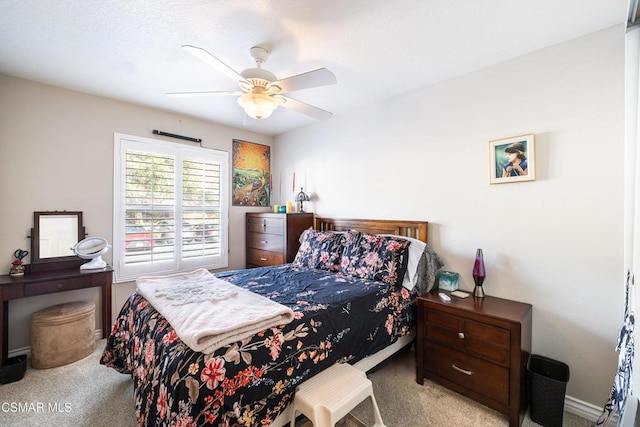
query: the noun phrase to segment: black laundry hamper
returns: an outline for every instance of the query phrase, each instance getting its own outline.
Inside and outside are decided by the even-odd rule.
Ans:
[[[527,369],[529,375],[530,395],[530,416],[531,420],[545,427],[558,427],[562,425],[566,387],[569,380],[570,373],[569,366],[564,363],[539,355],[531,355],[528,362]]]

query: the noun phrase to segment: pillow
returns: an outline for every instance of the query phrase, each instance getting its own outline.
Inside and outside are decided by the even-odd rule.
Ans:
[[[395,235],[384,235],[406,240],[410,242],[407,253],[405,254],[405,258],[407,258],[407,265],[406,272],[403,278],[402,285],[409,290],[411,290],[415,287],[417,279],[417,270],[420,259],[426,247],[426,243],[417,239],[410,237]]]
[[[333,271],[339,271],[340,261],[343,249],[344,236],[343,234],[330,231],[316,231],[311,227],[303,232],[302,237],[301,244],[292,265],[299,267],[304,267],[315,268]]]
[[[407,264],[403,262],[406,249],[410,245],[410,241],[395,236],[373,235],[351,230],[345,234],[344,248],[340,265],[340,272],[351,276],[394,284],[401,282],[404,276]]]

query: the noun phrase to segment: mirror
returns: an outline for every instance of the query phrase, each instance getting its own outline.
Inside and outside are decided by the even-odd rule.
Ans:
[[[91,261],[80,266],[80,270],[87,269],[101,269],[106,266],[106,262],[102,259],[102,255],[107,252],[110,246],[107,241],[107,240],[101,237],[91,237],[83,240],[74,245],[72,249],[75,255],[83,259],[90,259]]]
[[[31,264],[37,269],[38,264],[56,264],[54,268],[70,268],[82,264],[82,260],[78,259],[74,254],[73,248],[76,243],[85,238],[85,230],[82,221],[82,212],[76,211],[36,211],[34,215],[34,227],[31,234]],[[60,261],[64,264],[57,265]]]

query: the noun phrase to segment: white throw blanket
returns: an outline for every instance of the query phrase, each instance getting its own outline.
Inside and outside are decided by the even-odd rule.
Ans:
[[[146,299],[166,318],[182,341],[192,349],[199,352],[210,353],[223,346],[241,340],[270,327],[290,323],[293,319],[293,313],[291,309],[269,299],[215,277],[205,269],[199,269],[192,272],[175,274],[164,276],[148,276],[137,278],[136,283],[138,292]]]

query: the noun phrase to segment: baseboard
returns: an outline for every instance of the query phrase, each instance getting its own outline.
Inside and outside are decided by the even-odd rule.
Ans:
[[[565,405],[564,407],[565,411],[579,416],[588,420],[594,422],[598,419],[602,412],[602,408],[581,400],[574,398],[570,396],[566,396],[565,401]],[[617,425],[618,414],[617,413],[612,416],[610,423],[612,425]]]
[[[24,347],[12,350],[8,352],[8,357],[12,357],[22,355],[27,355],[27,357],[31,357],[30,356],[31,349],[30,346],[26,346],[28,347]],[[95,331],[94,335],[96,340],[98,340],[102,339],[102,331],[103,330],[99,329]]]

